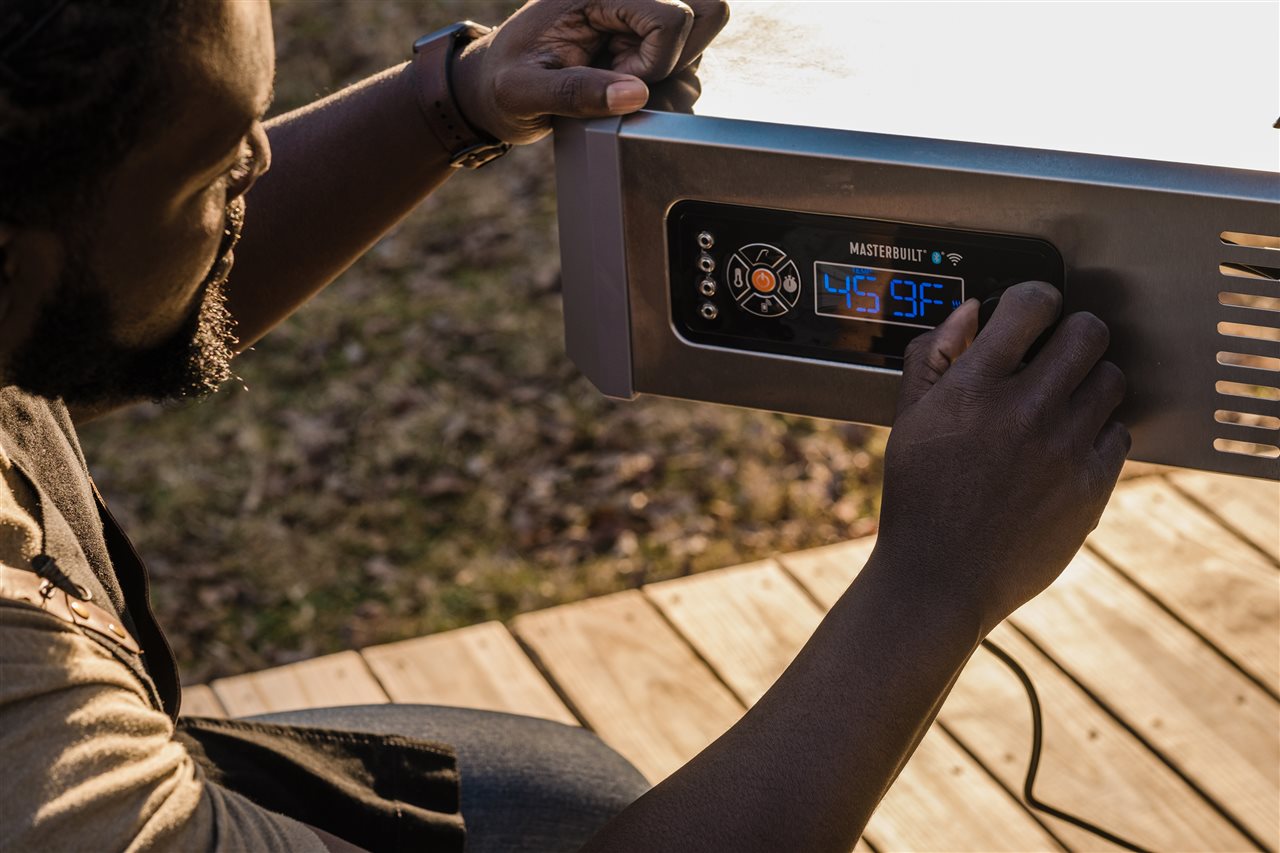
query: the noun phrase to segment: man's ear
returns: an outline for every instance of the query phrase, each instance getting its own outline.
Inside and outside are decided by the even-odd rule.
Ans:
[[[56,292],[64,272],[66,255],[62,239],[50,231],[42,229],[23,228],[0,223],[0,360],[26,339],[42,307]]]

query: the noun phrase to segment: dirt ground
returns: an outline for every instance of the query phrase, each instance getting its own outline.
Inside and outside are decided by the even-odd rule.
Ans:
[[[563,355],[551,141],[543,140],[474,173],[459,174],[321,296],[238,361],[239,378],[206,403],[180,407],[137,407],[85,428],[82,440],[97,480],[152,569],[154,601],[190,683],[352,647],[418,635],[868,533],[877,514],[884,432],[856,426],[661,399],[622,403],[603,399]],[[406,58],[412,37],[463,17],[496,23],[514,3],[297,0],[274,3],[279,58],[276,113],[285,111]]]

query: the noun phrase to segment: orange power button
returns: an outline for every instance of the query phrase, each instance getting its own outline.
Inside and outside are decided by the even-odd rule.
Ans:
[[[776,287],[777,283],[775,275],[769,269],[759,268],[752,272],[751,277],[751,283],[756,290],[762,293],[768,293],[773,291]]]

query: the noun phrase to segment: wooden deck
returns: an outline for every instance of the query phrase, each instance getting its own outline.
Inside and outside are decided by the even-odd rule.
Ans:
[[[1042,697],[1046,731],[1037,794],[1050,804],[1082,816],[1150,848],[1166,851],[1280,849],[1280,484],[1188,472],[1160,473],[1122,482],[1096,532],[1059,581],[997,629],[992,637],[1028,669]],[[183,701],[186,713],[235,716],[303,707],[378,702],[451,704],[530,714],[591,727],[656,782],[676,769],[737,720],[777,677],[866,560],[873,543],[867,539],[738,566],[520,616],[509,626],[494,622],[398,643],[352,651],[188,688]],[[1030,744],[1030,716],[1020,683],[990,654],[980,650],[970,662],[932,729],[868,825],[860,850],[1010,851],[1118,849],[1060,820],[1027,810],[1018,799]]]

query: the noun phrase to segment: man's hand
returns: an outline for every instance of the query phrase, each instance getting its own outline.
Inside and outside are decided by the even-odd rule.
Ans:
[[[600,117],[630,113],[642,107],[648,98],[647,83],[657,82],[693,63],[728,20],[729,10],[724,0],[531,0],[499,27],[467,46],[454,65],[454,91],[460,110],[471,124],[497,138],[514,144],[536,141],[550,130],[550,116]]]
[[[978,302],[966,303],[936,330],[915,340],[907,354],[899,411],[887,450],[882,526],[875,552],[787,670],[741,721],[690,762],[614,819],[586,849],[611,853],[645,853],[652,850],[812,851],[826,853],[851,850],[873,811],[927,730],[967,660],[990,629],[1059,574],[1096,522],[1117,477],[1129,444],[1126,429],[1110,418],[1125,389],[1119,369],[1100,359],[1109,341],[1105,325],[1088,313],[1067,316],[1035,359],[1022,367],[1028,348],[1060,313],[1060,293],[1044,283],[1025,283],[1008,290],[988,326],[978,335]]]
[[[977,302],[966,303],[936,330],[916,339],[908,349],[898,414],[887,449],[882,520],[878,548],[910,560],[923,594],[937,594],[973,609],[987,631],[1052,582],[1070,561],[1098,520],[1113,489],[1131,442],[1126,428],[1110,417],[1126,391],[1124,376],[1114,364],[1101,360],[1110,340],[1106,325],[1089,313],[1067,315],[1041,352],[1024,367],[1027,348],[1059,315],[1062,297],[1052,286],[1033,282],[1011,287],[977,341]]]

